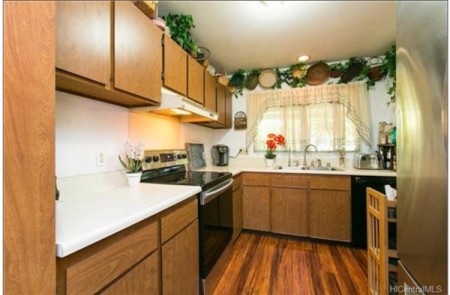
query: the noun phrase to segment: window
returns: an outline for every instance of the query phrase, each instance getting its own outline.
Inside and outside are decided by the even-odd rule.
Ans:
[[[265,111],[257,127],[257,131],[254,143],[254,151],[266,151],[266,144],[267,134],[272,133],[282,134],[286,139],[286,146],[277,148],[280,152],[289,148],[293,151],[302,151],[307,144],[311,143],[317,146],[319,151],[325,151],[329,152],[344,149],[347,151],[356,151],[360,149],[360,138],[355,125],[346,115],[346,109],[345,105],[338,102],[325,102],[321,103],[315,103],[298,105],[290,105],[270,107]]]
[[[362,142],[368,146],[372,146],[370,117],[369,112],[369,97],[366,84],[362,82],[354,82],[354,83],[285,89],[258,91],[251,92],[247,94],[248,127],[246,133],[246,146],[249,147],[253,143],[255,151],[266,151],[265,141],[268,133],[275,133],[282,134],[286,140],[285,150],[290,147],[292,151],[302,151],[307,144],[311,143],[317,146],[320,151],[335,151],[343,149],[347,151],[355,151],[359,150]]]

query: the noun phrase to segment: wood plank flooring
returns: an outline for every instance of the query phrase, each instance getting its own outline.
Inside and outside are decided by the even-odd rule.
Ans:
[[[231,259],[213,295],[259,294],[284,295],[305,294],[309,295],[336,294],[367,294],[367,269],[366,250],[354,248],[348,246],[316,241],[305,239],[299,239],[251,233],[242,233],[234,245]]]

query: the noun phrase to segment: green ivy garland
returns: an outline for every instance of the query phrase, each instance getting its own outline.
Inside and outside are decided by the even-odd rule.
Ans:
[[[272,88],[275,89],[280,89],[283,83],[288,85],[292,88],[304,87],[307,83],[305,78],[307,69],[307,65],[303,63],[298,63],[290,66],[284,70],[277,68],[275,70],[277,77],[276,82]],[[356,63],[362,63],[363,67],[359,75],[351,80],[361,81],[365,81],[368,89],[375,85],[375,81],[369,78],[369,73],[371,66],[366,60],[361,58],[351,57],[348,61],[329,64],[330,72],[335,71],[343,73],[353,65]],[[396,47],[394,43],[386,53],[381,66],[381,74],[389,76],[392,81],[387,92],[390,96],[390,101],[386,104],[395,103],[396,75]],[[234,87],[234,95],[236,98],[243,93],[243,90],[249,81],[260,74],[260,69],[255,69],[247,73],[242,69],[240,69],[232,75],[230,81],[230,86]],[[329,82],[329,84],[336,84],[345,83],[340,79],[336,82]]]

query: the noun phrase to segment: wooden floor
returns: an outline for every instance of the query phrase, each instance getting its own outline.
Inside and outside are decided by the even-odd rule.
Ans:
[[[292,239],[284,237],[245,233],[242,233],[234,245],[231,259],[213,295],[235,294],[279,294],[283,295],[306,294],[346,294],[367,294],[367,269],[366,250],[305,239]]]

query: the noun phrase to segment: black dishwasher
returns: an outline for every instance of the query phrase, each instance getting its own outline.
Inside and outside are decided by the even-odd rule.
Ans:
[[[396,177],[387,177],[365,176],[352,176],[351,181],[351,203],[352,225],[352,246],[363,248],[367,248],[367,237],[366,202],[366,188],[370,187],[385,194],[385,185],[389,185],[392,187],[396,188]]]

